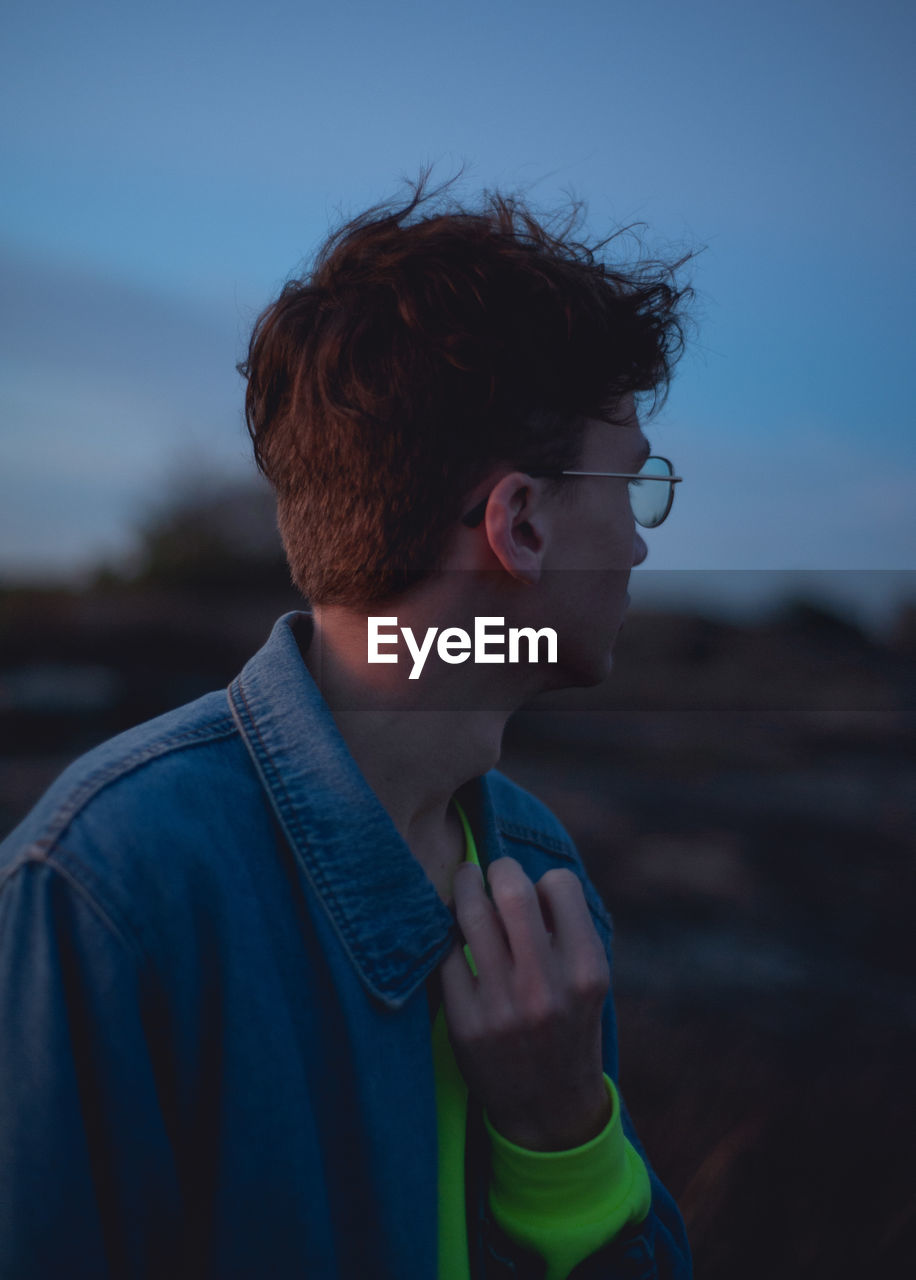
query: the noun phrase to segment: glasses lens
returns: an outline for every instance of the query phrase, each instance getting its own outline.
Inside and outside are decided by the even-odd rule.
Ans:
[[[629,481],[629,493],[632,511],[637,523],[644,527],[656,527],[663,522],[671,508],[674,487],[669,478],[673,473],[672,464],[666,459],[652,455],[646,461],[639,473],[638,478]]]

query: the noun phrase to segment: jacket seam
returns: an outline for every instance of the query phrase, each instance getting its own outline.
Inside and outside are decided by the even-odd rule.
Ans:
[[[572,849],[571,843],[568,839],[552,836],[542,829],[531,827],[515,822],[503,819],[497,813],[496,820],[497,829],[502,835],[522,843],[533,844],[542,849],[542,851],[559,855],[574,863],[577,861]]]
[[[147,967],[147,957],[133,929],[120,917],[120,913],[100,901],[90,881],[94,879],[70,851],[60,849],[71,860],[66,866],[53,855],[34,856],[33,847],[29,846],[15,863],[11,865],[0,886],[0,892],[12,882],[14,875],[19,872],[26,873],[29,868],[47,868],[56,876],[67,883],[105,928],[124,948],[132,953],[142,971]]]
[[[228,738],[236,733],[235,724],[229,719],[221,728],[218,723],[161,740],[99,769],[87,777],[61,802],[61,806],[51,815],[44,833],[35,839],[29,847],[30,855],[50,855],[51,848],[60,838],[85,806],[109,785],[155,759],[176,750]]]

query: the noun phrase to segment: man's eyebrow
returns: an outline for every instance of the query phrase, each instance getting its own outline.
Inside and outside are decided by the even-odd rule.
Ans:
[[[644,440],[643,446],[640,450],[636,463],[636,468],[637,470],[642,467],[651,454],[651,446],[648,440]]]

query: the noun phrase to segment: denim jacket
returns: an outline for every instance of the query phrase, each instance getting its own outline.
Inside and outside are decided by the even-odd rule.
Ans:
[[[121,734],[73,762],[0,848],[0,1280],[116,1277],[434,1279],[437,1247],[436,1125],[427,980],[453,944],[455,922],[358,769],[302,659],[295,632],[308,644],[310,615],[291,612],[277,622],[267,642],[230,686]],[[570,866],[582,880],[596,927],[610,948],[610,921],[565,832],[548,809],[494,770],[471,784],[482,862],[511,853],[535,880],[551,866]],[[650,1217],[579,1266],[575,1276],[629,1279],[691,1275],[683,1223],[670,1196],[654,1175]],[[487,1152],[479,1115],[469,1116],[468,1216],[473,1270],[481,1277],[537,1276],[538,1260],[519,1253],[488,1219]],[[617,1041],[611,999],[604,1020],[605,1070],[617,1079]],[[644,1155],[626,1114],[626,1134]]]

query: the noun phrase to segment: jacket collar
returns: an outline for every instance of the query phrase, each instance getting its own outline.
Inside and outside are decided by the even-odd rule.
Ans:
[[[350,960],[371,993],[393,1009],[405,1003],[448,952],[456,936],[454,920],[356,764],[301,655],[293,628],[306,628],[305,644],[311,631],[311,615],[293,611],[278,619],[265,646],[250,660],[228,689],[229,706],[284,834],[304,875],[322,904]],[[483,779],[475,779],[481,863],[485,863],[504,853],[492,801]]]

